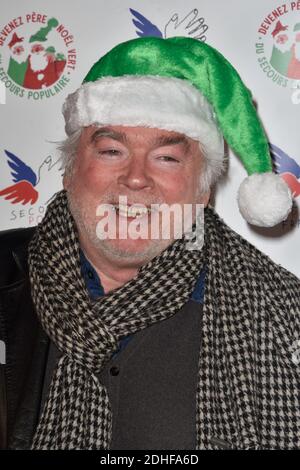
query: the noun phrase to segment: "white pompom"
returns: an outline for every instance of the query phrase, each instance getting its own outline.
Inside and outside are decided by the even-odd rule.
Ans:
[[[276,225],[286,219],[292,208],[292,192],[286,183],[279,175],[269,172],[264,173],[255,173],[245,179],[240,186],[238,193],[238,204],[240,212],[246,221],[254,225],[264,227],[271,227]]]

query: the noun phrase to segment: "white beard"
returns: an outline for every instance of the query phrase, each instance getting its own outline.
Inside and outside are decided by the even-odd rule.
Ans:
[[[67,193],[70,209],[80,233],[83,238],[89,241],[90,245],[100,253],[112,261],[121,261],[142,262],[143,265],[162,252],[174,240],[162,239],[152,240],[145,249],[137,252],[131,249],[128,249],[112,245],[109,240],[103,240],[98,237],[96,227],[98,221],[96,217],[92,215],[80,198],[79,199],[71,182],[71,185]],[[107,202],[109,201],[109,197],[102,199],[101,203]]]
[[[32,71],[36,71],[35,72],[44,70],[47,66],[48,64],[48,60],[47,56],[38,54],[33,54],[32,56],[31,54],[29,61]]]

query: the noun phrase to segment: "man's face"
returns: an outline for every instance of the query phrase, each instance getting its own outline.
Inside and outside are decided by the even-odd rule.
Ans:
[[[151,215],[147,214],[138,218],[127,218],[128,225],[132,222],[148,227],[148,238],[133,239],[128,236],[124,239],[119,239],[120,222],[124,221],[124,216],[115,211],[117,239],[100,240],[96,233],[96,226],[102,218],[96,215],[99,204],[118,204],[120,196],[126,196],[128,205],[141,204],[149,207],[153,204],[178,204],[182,207],[186,204],[208,204],[209,193],[202,194],[198,185],[203,165],[203,161],[198,142],[176,132],[150,128],[117,126],[101,127],[90,126],[83,129],[72,172],[64,176],[64,186],[67,191],[71,210],[77,225],[81,241],[112,262],[132,266],[145,263],[165,249],[174,239],[174,232],[171,228],[171,235],[169,239],[151,239]]]

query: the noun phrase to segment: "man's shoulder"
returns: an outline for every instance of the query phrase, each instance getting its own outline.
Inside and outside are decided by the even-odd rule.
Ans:
[[[28,245],[34,234],[36,227],[31,227],[27,228],[22,228],[5,230],[0,232],[0,257],[1,261],[0,270],[0,288],[13,285],[22,279],[26,276],[27,266],[27,251]]]
[[[37,227],[29,227],[27,228],[23,228],[9,229],[0,231],[0,251],[10,251],[18,247],[23,245],[27,245],[30,241]]]
[[[219,242],[223,247],[223,254],[229,263],[234,259],[236,260],[235,264],[239,270],[243,265],[243,271],[245,275],[250,274],[252,279],[256,280],[257,284],[263,287],[264,281],[278,289],[288,290],[293,289],[295,293],[299,293],[300,285],[300,279],[295,275],[281,265],[277,263],[267,254],[226,224],[220,216],[215,212],[213,208],[210,208],[210,212],[215,219],[218,232]]]
[[[252,271],[253,275],[257,277],[258,282],[260,281],[267,280],[276,285],[278,289],[282,288],[284,290],[293,288],[292,289],[299,291],[300,287],[300,279],[285,267],[278,263],[267,254],[244,238],[239,235],[247,249],[247,262]]]
[[[300,310],[300,279],[286,268],[272,259],[258,248],[247,241],[246,241],[248,249],[247,257],[248,271],[251,270],[251,276],[252,280],[255,279],[255,285],[260,286],[261,292],[263,291],[268,297],[269,301],[272,299],[273,303],[282,304],[282,308],[292,311],[299,316]]]
[[[285,301],[286,307],[290,302],[297,307],[298,311],[298,316],[300,312],[300,279],[294,274],[282,266],[271,261],[271,266],[273,266],[277,286],[278,292],[280,292]]]

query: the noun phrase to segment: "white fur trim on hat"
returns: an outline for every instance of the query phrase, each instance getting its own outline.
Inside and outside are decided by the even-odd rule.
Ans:
[[[240,211],[245,220],[254,225],[264,227],[271,227],[276,225],[286,219],[292,208],[292,193],[286,182],[278,175],[270,172],[253,174],[245,179],[240,186],[238,193],[238,203]]]
[[[84,83],[78,90],[67,97],[63,107],[63,113],[65,120],[65,128],[67,135],[70,135],[81,127],[94,124],[103,126],[108,125],[139,126],[156,128],[179,132],[201,142],[210,158],[222,160],[224,155],[224,144],[223,137],[217,126],[213,109],[204,96],[191,84],[186,80],[171,77],[126,75],[119,77],[105,77],[93,82]]]

